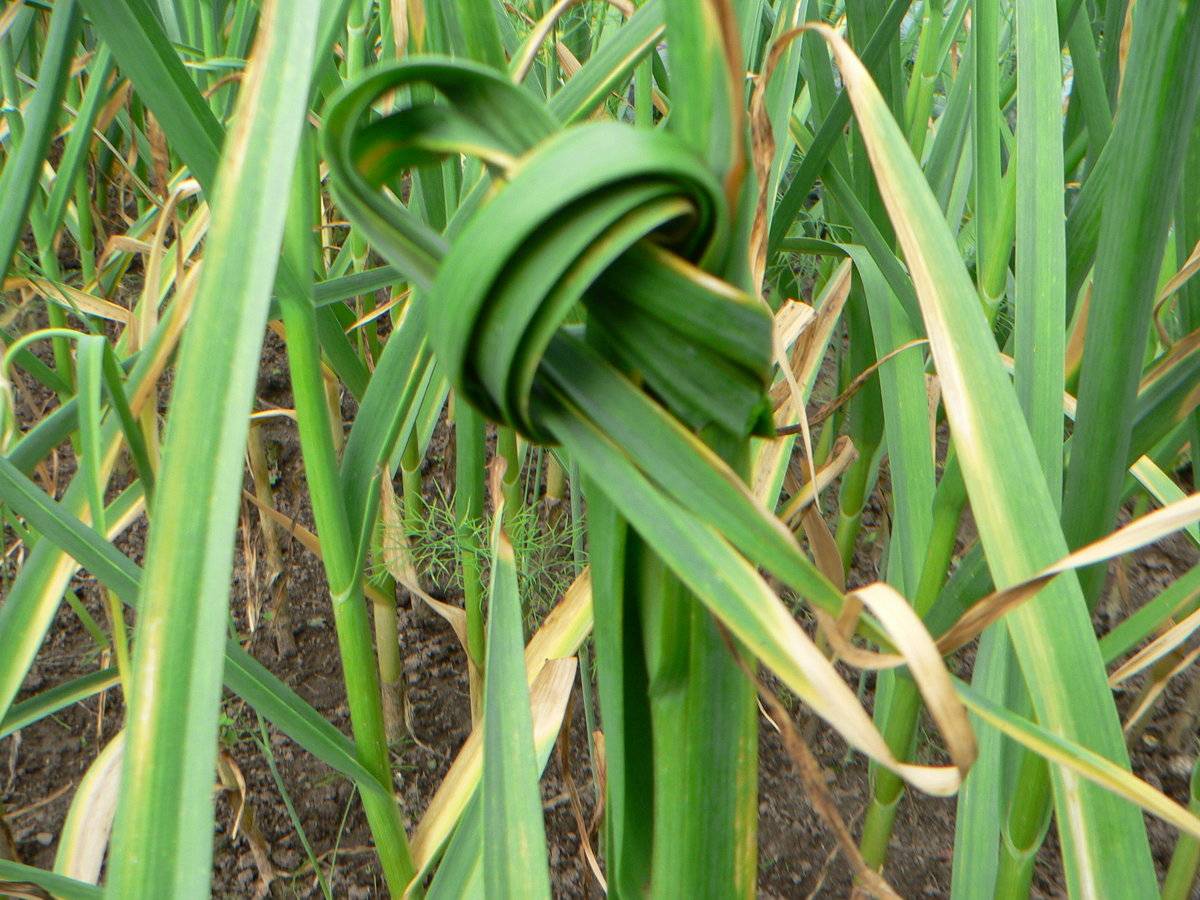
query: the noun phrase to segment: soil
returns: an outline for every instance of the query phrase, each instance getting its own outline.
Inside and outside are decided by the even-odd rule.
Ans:
[[[237,835],[231,833],[239,798],[236,791],[220,792],[214,841],[213,894],[218,897],[321,897],[304,843],[319,857],[333,897],[385,896],[362,809],[349,783],[268,726],[237,698],[225,696],[222,751],[245,781],[245,809]],[[281,653],[268,623],[248,630],[248,605],[269,606],[272,595],[258,515],[244,507],[233,581],[232,614],[246,648],[343,732],[350,729],[324,575],[319,562],[295,541],[283,545],[286,601],[296,652]],[[109,691],[0,741],[0,807],[21,861],[46,868],[53,864],[56,840],[75,787],[99,750],[116,734],[124,717],[119,691]],[[448,626],[402,597],[400,626],[414,739],[394,750],[396,781],[410,825],[420,816],[469,731],[469,701],[463,656]],[[852,891],[847,865],[806,797],[778,735],[764,720],[760,733],[759,895],[767,898],[843,897]],[[954,800],[908,795],[901,804],[885,876],[904,897],[948,896],[954,827]],[[1194,720],[1180,720],[1194,672],[1173,680],[1132,749],[1137,773],[1178,801],[1186,802],[1191,761],[1197,749]],[[542,783],[555,895],[572,898],[603,895],[580,855],[580,840],[558,754],[554,754]],[[1197,552],[1181,538],[1142,551],[1125,567],[1122,590],[1110,590],[1098,623],[1108,628],[1126,604],[1138,606],[1197,561]],[[24,685],[20,700],[99,666],[96,650],[73,612],[64,603]],[[814,722],[812,748],[825,768],[840,812],[856,833],[868,794],[867,766],[826,728]],[[275,418],[263,426],[276,456],[276,508],[312,528],[295,431],[287,420]],[[595,806],[578,687],[570,727],[570,772],[590,822]],[[291,405],[284,357],[273,335],[264,349],[258,393],[260,408]],[[453,454],[445,427],[437,433],[423,473],[427,491],[450,488]],[[1053,835],[1042,852],[1034,887],[1038,896],[1059,896],[1063,890]],[[1156,864],[1164,870],[1176,838],[1171,828],[1147,818]],[[85,573],[71,587],[98,620],[106,615],[96,584]],[[69,447],[59,453],[57,477],[48,468],[39,474],[44,486],[61,488],[71,471]],[[867,546],[850,575],[851,585],[875,579],[877,562]],[[145,528],[140,522],[120,539],[121,549],[140,562]],[[863,516],[866,531],[878,528],[882,512],[874,502]],[[1132,705],[1140,682],[1117,690],[1123,711]],[[970,671],[971,653],[958,660],[962,674]],[[868,680],[863,693],[870,705],[873,684]],[[268,885],[263,876],[268,862],[274,876]],[[280,777],[273,777],[267,747]],[[14,555],[5,558],[11,578]]]

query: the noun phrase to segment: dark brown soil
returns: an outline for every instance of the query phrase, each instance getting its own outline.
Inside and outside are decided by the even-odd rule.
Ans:
[[[260,738],[263,733],[307,842],[320,859],[334,897],[372,897],[385,895],[365,819],[350,784],[258,719],[241,701],[227,695],[221,748],[243,776],[253,823],[275,874],[269,888],[270,897],[322,896],[299,834],[272,773]],[[60,713],[0,742],[0,803],[22,861],[49,868],[72,791],[97,753],[120,727],[124,711],[117,691]],[[268,603],[269,588],[258,516],[245,508],[234,575],[231,609],[248,649],[340,729],[350,731],[325,580],[320,564],[296,542],[285,545],[286,595],[296,654],[280,655],[268,624],[247,632],[246,603]],[[395,751],[396,778],[411,825],[421,814],[470,729],[464,660],[451,631],[423,610],[411,610],[404,601],[400,625],[415,739]],[[848,896],[851,886],[847,865],[807,799],[777,734],[764,722],[760,739],[760,895],[780,898]],[[885,875],[904,897],[948,896],[954,831],[954,801],[910,796],[902,802]],[[1186,802],[1189,768],[1197,748],[1194,721],[1176,734],[1193,674],[1174,679],[1133,749],[1137,773],[1178,801]],[[558,760],[553,756],[542,786],[556,897],[601,896],[581,857],[579,838]],[[228,791],[219,797],[213,878],[214,897],[252,897],[266,890],[247,828],[231,837],[235,799]],[[25,684],[22,698],[99,667],[96,651],[74,615],[64,604]],[[840,813],[857,832],[867,797],[866,764],[820,725],[812,747],[827,770]],[[1196,551],[1178,538],[1140,553],[1128,567],[1128,603],[1141,604],[1196,561]],[[290,424],[277,419],[265,429],[277,452],[276,507],[312,528],[295,434]],[[583,719],[577,693],[570,733],[570,768],[590,821],[594,806]],[[272,337],[264,355],[259,393],[262,406],[290,406],[285,360]],[[453,455],[441,430],[427,459],[426,482],[448,488]],[[1061,895],[1062,885],[1052,836],[1040,864],[1034,891],[1043,896]],[[1174,844],[1173,830],[1148,818],[1156,862],[1164,868]],[[100,620],[104,613],[95,582],[84,575],[71,586]],[[140,560],[145,528],[139,524],[120,540],[123,551]],[[1125,601],[1112,590],[1100,617],[1104,628],[1116,620]],[[850,579],[862,583],[876,576],[871,552],[864,552]],[[865,529],[876,528],[881,513],[874,504],[865,515]],[[1123,708],[1130,706],[1138,683],[1118,693]],[[60,489],[71,469],[64,451],[58,481]],[[969,652],[960,662],[969,670]]]

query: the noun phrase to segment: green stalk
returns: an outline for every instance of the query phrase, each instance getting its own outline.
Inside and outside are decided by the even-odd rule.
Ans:
[[[975,35],[973,30],[968,36],[961,52],[963,60],[953,84],[947,92],[946,105],[939,120],[938,129],[924,166],[926,177],[941,207],[948,212],[948,221],[957,233],[963,217],[952,201],[957,181],[968,182],[973,158],[973,148],[967,146],[970,130],[971,91],[972,81],[968,74],[975,51]]]
[[[886,563],[886,578],[896,589],[914,600],[919,615],[930,603],[918,594],[924,564],[934,546],[935,479],[927,413],[924,362],[920,353],[907,353],[882,366],[878,375],[884,422],[884,435],[892,489],[892,523]],[[889,289],[882,272],[869,251],[855,245],[844,245],[858,272],[870,312],[875,355],[880,358],[917,336],[902,304]],[[914,685],[905,673],[882,673],[877,685],[876,720],[892,751],[901,758],[911,758],[920,699]],[[899,778],[874,763],[870,768],[872,795],[861,843],[867,864],[878,868],[883,862],[901,790]],[[953,527],[949,539],[952,547]]]
[[[999,181],[999,206],[989,218],[991,223],[987,245],[977,244],[977,274],[985,302],[985,311],[990,321],[994,321],[1006,292],[1010,260],[1014,243],[1017,184],[1017,162],[1014,158]]]
[[[315,311],[304,285],[311,284],[312,252],[308,194],[316,163],[308,153],[296,170],[286,248],[289,262],[301,281],[280,292],[280,308],[288,336],[287,350],[307,483],[331,597],[352,726],[361,761],[387,791],[386,795],[361,794],[390,892],[399,897],[415,873],[398,804],[390,798],[392,780],[379,678],[371,645],[371,629],[357,563],[356,539],[346,513],[326,402]],[[390,632],[380,634],[381,668],[387,653],[383,648],[396,643],[395,607],[390,616]],[[382,633],[389,626],[388,610],[376,610],[376,629]]]
[[[585,641],[579,648],[580,683],[587,735],[587,742],[593,787],[596,792],[597,803],[600,801],[600,776],[595,743],[595,736],[598,724],[595,717],[595,707],[591,644]],[[577,464],[571,459],[568,469],[567,478],[570,486],[569,509],[571,528],[571,547],[573,567],[576,577],[581,574],[586,564],[583,546],[584,521],[582,506],[583,484],[580,477]],[[555,455],[551,454],[551,463],[562,473],[562,467]]]
[[[472,721],[478,722],[482,714],[482,686],[480,682],[486,661],[486,642],[481,565],[482,549],[479,542],[482,529],[484,506],[485,423],[483,417],[462,396],[454,394],[454,415],[456,440],[455,507],[458,552],[464,592],[471,699]],[[467,55],[493,69],[505,71],[506,60],[495,11],[490,0],[457,0],[455,7]],[[436,196],[442,196],[445,185],[435,175],[427,184],[422,179],[421,186]],[[434,211],[430,220],[440,226],[442,217],[440,211]],[[428,88],[418,82],[416,98],[420,99]],[[435,44],[443,40],[442,29],[435,26]]]
[[[379,17],[378,21],[380,33],[381,53],[381,59],[389,60],[401,58],[407,49],[396,45],[397,26],[393,14],[393,8],[390,2],[386,2],[379,5]],[[407,19],[407,7],[402,7],[399,12]],[[402,22],[401,27],[405,26],[408,22]]]
[[[636,66],[634,78],[634,122],[637,127],[648,128],[653,126],[653,62],[648,56]]]
[[[9,129],[9,140],[5,149],[6,163],[12,159],[24,135],[24,121],[21,111],[21,94],[11,37],[7,35],[0,39],[0,90],[3,94],[4,102],[4,117]]]
[[[940,73],[942,61],[937,54],[944,20],[944,0],[925,0],[922,10],[919,41],[913,68],[914,75],[905,97],[905,114],[908,127],[907,132],[914,156],[919,160],[923,157],[924,146],[929,130],[928,122],[934,97],[934,88]]]
[[[345,79],[348,83],[357,79],[364,69],[367,59],[366,36],[371,0],[351,0],[346,22]],[[348,238],[354,273],[362,272],[366,266],[368,251],[366,239],[359,228],[352,228]],[[376,327],[369,325],[358,330],[358,337],[361,342],[360,354],[377,360],[380,350]],[[359,315],[365,315],[375,308],[374,294],[368,293],[359,297],[356,306]]]
[[[176,7],[180,14],[179,20],[182,39],[193,47],[200,46],[200,0],[176,0]]]
[[[63,280],[54,243],[59,223],[50,221],[41,197],[35,196],[30,205],[29,214],[40,267],[43,275],[51,281],[59,282]],[[75,383],[75,367],[68,340],[61,336],[54,336],[52,343],[56,374],[69,385]],[[68,325],[67,313],[61,306],[46,298],[46,311],[49,324],[51,329],[66,329]],[[63,184],[70,184],[70,174],[63,169],[58,176],[66,179]],[[68,395],[60,395],[61,400],[66,400]],[[90,325],[85,319],[85,326]]]
[[[149,123],[146,106],[140,94],[136,93],[131,96],[128,114],[132,131],[143,137],[149,133]],[[133,166],[133,172],[142,183],[149,184],[153,181],[150,166],[152,161],[148,152],[143,152],[138,154]],[[134,195],[139,217],[148,215],[153,207],[144,191],[135,191]],[[191,77],[199,79],[202,75],[196,71]],[[144,151],[148,146],[143,139],[140,143]]]
[[[860,454],[843,476],[839,487],[838,514],[835,536],[844,572],[851,567],[863,509],[877,475],[883,426],[883,417],[878,383],[873,379],[851,402],[847,417],[847,432]],[[846,310],[847,331],[851,335],[848,354],[842,356],[841,380],[843,384],[874,361],[871,343],[871,326],[860,278],[856,269]],[[863,223],[874,228],[875,221],[837,170],[836,161],[849,161],[843,146],[839,145],[832,151],[830,163],[826,168],[826,195],[822,198],[825,216],[831,221],[843,220],[842,206],[849,217],[858,215]],[[814,113],[826,114],[835,104],[833,73],[825,50],[815,36],[805,44],[810,70],[809,84],[814,94]],[[856,174],[860,192],[880,208],[878,193],[861,153]],[[807,152],[812,153],[811,141],[805,140]],[[880,245],[887,243],[881,234]]]
[[[861,524],[861,516],[868,498],[874,490],[883,451],[884,412],[878,379],[873,379],[852,399],[847,418],[847,432],[860,454],[844,476],[839,493],[839,512],[835,538],[841,558],[843,571],[850,571]],[[881,246],[891,246],[892,232],[857,126],[851,128],[853,192],[833,189],[837,202],[828,201],[827,212],[831,219],[840,218],[840,207],[858,206],[863,221],[879,235]],[[863,289],[862,273],[856,268],[845,315],[846,326],[849,339],[843,377],[848,379],[869,367],[875,358],[872,317],[868,310],[868,299]],[[877,62],[868,66],[894,110],[904,105],[899,82],[898,56],[899,31],[892,34]],[[867,47],[872,29],[885,13],[883,5],[875,0],[856,0],[846,6],[851,37],[856,46]],[[818,47],[823,65],[818,83],[824,83],[822,106],[830,106],[832,73],[824,60],[824,50]]]
[[[960,520],[967,498],[961,470],[952,451],[934,499],[928,544],[913,602],[914,611],[924,620],[934,605],[945,581],[953,559]],[[872,795],[864,820],[860,849],[868,865],[879,870],[884,863],[904,785],[901,779],[889,770],[873,766],[871,774]],[[911,759],[914,752],[922,703],[919,692],[911,676],[903,673],[895,677],[880,727],[889,746],[899,758]]]
[[[520,476],[522,465],[522,455],[519,450],[516,430],[506,426],[497,427],[496,454],[505,461],[506,465],[502,481],[502,490],[504,497],[504,514],[509,524],[507,527],[512,528],[512,523],[523,507],[523,500],[520,489]]]
[[[901,31],[897,29],[891,33],[882,57],[876,62],[867,65],[897,121],[906,121],[907,92],[901,68]],[[889,0],[847,0],[846,5],[852,46],[866,49],[873,34],[872,28],[886,16]]]
[[[74,179],[74,196],[79,224],[78,241],[82,279],[85,284],[92,282],[96,278],[95,255],[95,229],[91,205],[91,194],[86,171],[81,171]]]
[[[835,538],[840,554],[843,571],[850,571],[861,522],[861,516],[867,500],[874,488],[880,462],[879,454],[884,430],[882,399],[878,379],[873,379],[852,399],[847,416],[847,432],[860,454],[842,478],[838,499],[839,507]],[[846,368],[842,375],[845,382],[867,368],[875,359],[870,316],[860,274],[856,268],[845,312],[850,351],[844,357]],[[878,203],[878,192],[867,168],[859,194],[874,196]]]
[[[1004,271],[1007,266],[1007,254],[1001,264],[993,262],[998,239],[996,235],[1001,232],[1000,211],[1002,207],[1001,120],[998,58],[999,48],[1000,6],[998,0],[974,0],[972,23],[974,50],[973,138],[974,142],[974,217],[977,252],[977,284],[985,311],[991,320],[1001,299],[996,288],[1003,290],[1002,279],[993,273]]]
[[[1162,900],[1185,900],[1192,895],[1192,891],[1200,864],[1200,840],[1188,835],[1181,834],[1172,855],[1168,870],[1163,883]],[[1200,815],[1200,759],[1193,767],[1189,787],[1189,798],[1188,809],[1194,814]]]
[[[53,281],[62,281],[52,236],[47,234],[47,229],[43,214],[40,199],[35,199],[30,210],[34,225],[35,239],[41,268],[46,277]],[[51,341],[55,363],[54,371],[68,384],[73,384],[75,380],[74,364],[68,340],[62,337],[56,337]],[[46,305],[47,318],[51,329],[66,329],[68,324],[66,311],[60,306],[47,299]]]
[[[405,445],[401,458],[403,519],[407,539],[420,532],[426,513],[426,505],[424,501],[422,483],[422,460],[417,436],[414,434]]]
[[[547,453],[545,463],[545,481],[544,496],[547,504],[557,508],[562,501],[566,490],[566,472],[554,453]]]
[[[372,532],[372,557],[379,562],[377,572],[370,582],[377,589],[373,607],[376,644],[378,650],[384,720],[389,746],[396,747],[409,735],[405,718],[406,686],[396,601],[397,583],[385,563],[388,549],[383,542],[389,539],[385,519],[397,532],[389,538],[401,545],[401,554],[408,554],[411,540],[422,531],[425,517],[425,507],[422,492],[419,422],[403,445],[400,462],[402,493],[396,519],[388,519],[382,511]],[[380,478],[391,478],[391,462],[381,464]]]
[[[999,860],[993,897],[1005,900],[1029,897],[1037,853],[1049,829],[1051,806],[1049,800],[1051,785],[1048,765],[1044,759],[1031,753],[1023,752],[1018,755],[1018,769],[1006,820],[1002,826]]]
[[[456,396],[454,407],[455,439],[455,510],[459,561],[462,578],[467,629],[467,650],[476,671],[482,673],[486,654],[485,625],[479,539],[483,518],[484,468],[485,448],[484,421],[477,411]],[[479,687],[473,680],[471,687],[473,719],[481,712]]]

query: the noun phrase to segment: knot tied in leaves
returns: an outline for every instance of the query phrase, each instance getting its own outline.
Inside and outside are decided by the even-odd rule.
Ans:
[[[404,311],[403,333],[421,335],[422,350],[408,359],[384,352],[378,368],[408,386],[444,377],[470,404],[536,442],[561,444],[592,488],[601,496],[731,636],[858,749],[927,792],[953,794],[975,755],[973,736],[932,640],[900,595],[866,596],[859,632],[907,660],[921,659],[913,675],[948,746],[951,765],[925,766],[898,761],[845,682],[759,572],[766,569],[790,590],[836,618],[846,600],[737,471],[750,457],[749,437],[773,435],[769,388],[773,361],[773,318],[763,302],[712,273],[737,271],[749,263],[750,230],[733,215],[719,177],[677,133],[606,122],[574,122],[586,104],[559,112],[566,89],[545,105],[497,71],[465,60],[423,57],[380,67],[344,89],[326,109],[323,137],[335,199],[372,245],[409,280],[419,300]],[[609,589],[593,587],[597,636],[622,626]],[[623,577],[598,563],[594,583]],[[572,78],[589,97],[597,89]]]
[[[594,393],[592,382],[604,365],[635,375],[691,430],[715,426],[734,437],[772,433],[767,390],[771,360],[771,317],[763,304],[704,270],[719,267],[730,250],[730,219],[719,183],[693,151],[671,133],[604,122],[561,127],[535,98],[494,71],[463,61],[426,59],[386,67],[333,107],[330,114],[346,179],[334,187],[350,213],[365,211],[364,226],[390,232],[372,235],[382,253],[423,288],[422,307],[433,349],[452,386],[486,415],[541,443],[559,442],[539,411],[547,403],[575,402]],[[472,159],[489,166],[492,178],[482,178],[448,224],[445,242],[379,189],[403,195],[410,170],[441,164],[450,153],[468,158],[462,177],[472,174]],[[368,122],[374,103],[404,88],[410,103]],[[581,302],[587,311],[587,335],[569,324]],[[427,204],[437,199],[420,195],[409,200]]]

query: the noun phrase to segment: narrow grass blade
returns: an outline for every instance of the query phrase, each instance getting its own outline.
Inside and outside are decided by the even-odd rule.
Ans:
[[[0,739],[79,702],[111,688],[119,682],[119,676],[115,667],[110,667],[56,686],[13,705],[0,723]]]
[[[64,593],[78,564],[57,548],[79,535],[103,549],[96,553],[82,555],[97,576],[124,597],[132,597],[136,582],[130,575],[134,565],[94,530],[74,516],[62,515],[60,506],[4,460],[0,465],[0,496],[45,537],[34,546],[0,607],[0,636],[4,651],[0,656],[0,709],[7,712],[32,664],[59,607]],[[109,536],[114,536],[124,530],[141,511],[141,493],[135,484],[109,506],[106,516]],[[87,514],[83,479],[64,497],[81,516]]]
[[[590,581],[580,578],[570,589],[525,649],[525,675],[533,699],[534,719],[534,743],[543,766],[562,722],[575,672],[575,663],[568,658],[576,652],[592,627],[592,593]],[[467,739],[413,834],[412,848],[419,878],[433,865],[476,792],[481,780],[483,760],[482,732],[476,729]],[[472,850],[478,855],[482,847],[477,843]]]
[[[428,897],[432,900],[455,900],[468,897],[485,898],[482,848],[484,841],[483,796],[475,791],[462,811],[457,813],[455,827],[429,888]],[[548,660],[529,686],[533,716],[537,771],[542,771],[545,767],[562,723],[576,671],[576,661],[572,658]],[[471,774],[479,781],[479,753],[478,732],[474,732],[456,759],[453,770],[457,781],[465,787]],[[425,822],[442,812],[431,805],[420,827],[425,828]],[[461,765],[472,761],[475,765],[473,770]]]
[[[7,860],[0,860],[0,890],[11,892],[24,891],[26,896],[30,896],[29,890],[37,890],[62,900],[101,900],[106,894],[100,887],[40,869]]]
[[[483,709],[482,834],[485,890],[488,896],[550,897],[549,874],[546,863],[546,842],[529,701],[529,689],[525,679],[520,597],[517,590],[516,563],[513,548],[502,528],[502,516],[498,509],[494,516],[491,584],[489,590],[486,658]],[[494,496],[499,497],[498,483]]]

